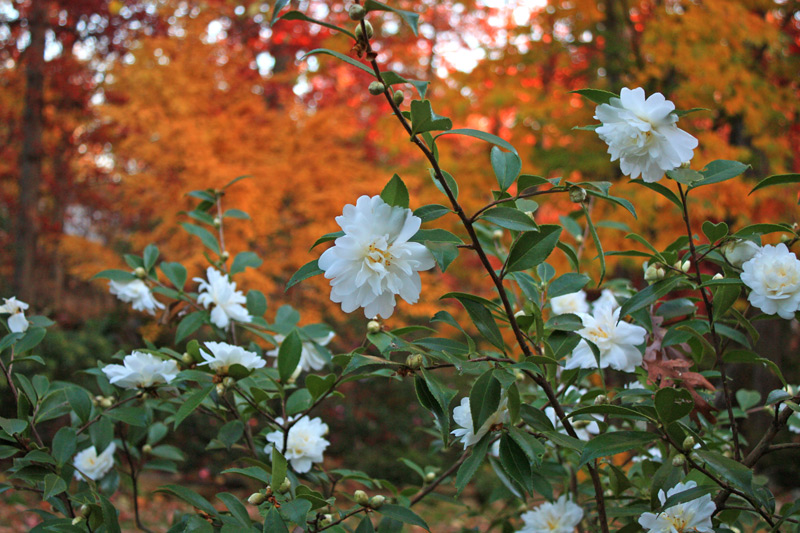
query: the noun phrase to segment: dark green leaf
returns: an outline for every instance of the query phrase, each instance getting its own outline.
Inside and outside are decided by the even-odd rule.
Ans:
[[[667,294],[681,283],[681,277],[671,277],[659,281],[649,286],[636,294],[621,306],[620,317],[621,318],[638,310],[648,306]]]
[[[71,408],[82,422],[88,421],[92,408],[92,403],[88,392],[77,386],[69,386],[64,389],[65,394]]]
[[[190,489],[179,485],[170,484],[158,488],[155,492],[161,492],[174,495],[198,509],[213,517],[219,518],[219,514],[212,504],[201,495]]]
[[[174,417],[174,430],[178,427],[184,419],[190,415],[202,402],[209,394],[214,387],[214,385],[210,385],[208,386],[196,391],[186,398],[185,400],[180,406]]]
[[[67,490],[67,484],[63,479],[55,474],[46,474],[44,481],[44,492],[42,496],[43,500],[47,500]]]
[[[447,131],[436,136],[435,139],[445,135],[463,135],[479,139],[496,145],[516,154],[519,152],[507,141],[495,135],[478,130],[466,128],[462,128],[460,129],[455,129]]]
[[[278,352],[277,362],[280,378],[283,383],[287,383],[297,367],[301,358],[302,348],[302,341],[296,328],[281,342]]]
[[[492,167],[501,190],[505,191],[513,184],[520,172],[522,165],[520,157],[514,152],[503,152],[495,145],[491,150],[490,155]]]
[[[275,507],[271,507],[268,512],[263,527],[263,533],[289,533],[288,529],[280,515],[279,511]]]
[[[399,505],[391,504],[383,504],[380,508],[376,510],[379,513],[398,521],[409,524],[418,526],[423,528],[427,531],[430,531],[425,521],[410,509]]]
[[[415,210],[413,214],[418,217],[424,222],[435,220],[451,212],[451,210],[444,206],[436,204],[428,204],[430,205],[425,205]]]
[[[495,376],[493,370],[488,370],[477,379],[470,392],[469,401],[473,426],[473,433],[477,433],[489,417],[493,415],[497,410],[500,404],[502,390],[502,386]]]
[[[800,183],[800,174],[796,173],[792,173],[790,174],[785,174],[773,175],[763,179],[753,188],[749,194],[751,194],[756,191],[767,187],[776,185]]]
[[[390,181],[389,181],[380,194],[381,199],[389,205],[405,208],[409,208],[409,193],[406,186],[398,174],[394,174]]]
[[[203,311],[195,311],[185,316],[178,325],[176,332],[175,342],[178,343],[199,329],[203,324],[207,316],[207,313]]]
[[[339,231],[330,233],[324,235],[315,241],[315,242],[312,246],[309,251],[313,250],[317,246],[326,242],[332,241],[336,239],[345,235],[343,231]]]
[[[463,305],[479,332],[496,347],[502,350],[504,346],[502,335],[491,313],[484,303],[477,301],[459,293],[452,293],[442,297],[454,297]]]
[[[745,493],[752,494],[752,480],[753,474],[752,470],[740,463],[715,452],[700,449],[693,452],[708,465],[713,472],[720,475],[734,486],[744,491]]]
[[[68,426],[60,428],[53,439],[52,446],[52,454],[58,466],[65,464],[74,454],[76,450],[76,430]]]
[[[158,258],[159,254],[158,248],[154,244],[150,244],[145,247],[143,254],[143,259],[144,267],[145,271],[149,273],[156,262]]]
[[[175,262],[161,262],[160,267],[163,273],[176,289],[180,291],[183,290],[187,277],[187,270],[182,264]]]
[[[22,338],[16,343],[15,348],[16,353],[20,354],[36,347],[44,338],[46,334],[46,329],[39,327],[32,327],[27,330]]]
[[[597,458],[611,456],[643,446],[658,438],[657,434],[639,431],[616,431],[599,435],[593,438],[584,446],[580,461],[579,468]]]
[[[556,225],[541,225],[539,231],[532,231],[523,233],[517,241],[513,244],[508,256],[505,272],[512,272],[530,269],[543,262],[553,251],[558,241],[561,231],[561,227]]]
[[[119,282],[129,282],[138,279],[133,273],[127,271],[112,269],[104,270],[94,275],[92,278],[93,279],[101,278]]]
[[[254,289],[248,291],[246,298],[246,306],[250,314],[255,317],[262,317],[267,309],[267,304],[266,299],[263,293]]]
[[[456,484],[457,494],[460,494],[475,474],[485,458],[491,440],[491,434],[487,434],[474,446],[470,455],[462,464],[459,468],[456,475]]]
[[[244,271],[247,267],[256,268],[260,267],[264,261],[254,252],[245,251],[237,254],[230,269],[230,274],[233,275]]]
[[[239,420],[233,420],[228,422],[220,428],[217,437],[226,447],[229,450],[237,443],[244,433],[244,424]]]
[[[745,172],[750,166],[736,161],[720,160],[716,160],[709,163],[701,172],[704,176],[702,180],[693,183],[691,188],[695,188],[706,185],[717,183],[731,179]]]
[[[574,293],[582,289],[589,283],[590,279],[587,275],[576,273],[566,273],[553,281],[548,288],[548,297],[551,298]]]
[[[582,89],[571,91],[569,92],[579,94],[597,104],[608,104],[612,98],[619,98],[619,95],[608,91],[588,88],[586,89]]]
[[[509,435],[505,434],[501,438],[500,442],[499,455],[500,463],[507,474],[515,481],[530,492],[532,492],[531,465],[530,461],[518,443],[513,440]]]
[[[677,169],[665,171],[667,176],[677,182],[687,185],[692,185],[697,182],[698,182],[704,178],[703,174],[697,171],[687,168],[677,168]]]
[[[355,533],[374,533],[375,531],[370,516],[364,516],[355,531]]]
[[[220,251],[219,245],[215,236],[211,232],[204,228],[191,223],[180,222],[181,226],[189,233],[199,238],[204,245],[211,250],[219,255]]]
[[[691,412],[694,406],[694,402],[690,393],[685,389],[679,389],[668,387],[659,389],[655,394],[654,403],[657,414],[665,426],[686,416]]]
[[[224,492],[216,495],[225,505],[231,513],[234,518],[238,521],[241,526],[249,531],[252,525],[248,512],[246,508],[237,497],[230,493]]]
[[[452,127],[452,122],[449,118],[437,115],[433,111],[430,100],[413,100],[410,105],[412,129],[412,136],[422,133],[432,131],[450,130]]]
[[[500,207],[495,207],[484,212],[480,218],[498,225],[498,226],[517,231],[529,231],[536,230],[537,226],[531,217],[517,209],[502,206]]]
[[[278,449],[277,446],[273,446],[271,453],[272,470],[271,475],[271,481],[272,485],[279,487],[283,482],[286,477],[287,469],[287,461]]]
[[[114,506],[104,495],[100,494],[100,503],[103,519],[104,531],[108,533],[121,533],[118,518],[117,511]]]
[[[314,19],[298,11],[293,10],[286,13],[278,18],[277,20],[299,20],[323,26],[345,34],[352,38],[353,40],[357,40],[355,34],[345,29],[335,25]]]

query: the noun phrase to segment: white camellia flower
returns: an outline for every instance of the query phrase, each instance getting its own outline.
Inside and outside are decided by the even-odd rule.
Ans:
[[[212,267],[207,267],[207,281],[201,278],[193,278],[200,283],[199,290],[198,304],[202,305],[207,309],[211,304],[215,305],[209,317],[215,325],[221,329],[227,330],[230,326],[230,320],[247,323],[253,321],[245,306],[246,296],[240,291],[236,290],[236,283],[230,281],[226,275]]]
[[[716,509],[710,495],[707,494],[699,498],[670,507],[658,514],[644,512],[638,521],[641,526],[647,529],[647,533],[713,533],[711,517]],[[697,485],[693,480],[686,483],[679,483],[667,491],[666,496],[663,490],[659,491],[658,497],[662,505],[669,496],[697,487]]]
[[[76,479],[83,480],[84,476],[92,480],[96,481],[104,477],[114,466],[114,455],[116,447],[112,441],[102,453],[98,455],[94,446],[85,449],[75,455],[73,464],[76,469],[74,475]]]
[[[594,315],[583,313],[578,314],[582,321],[584,327],[576,332],[584,339],[591,341],[598,347],[600,354],[600,368],[609,368],[632,373],[642,362],[642,355],[637,346],[645,342],[646,330],[642,327],[622,321],[618,321],[621,308],[614,310],[609,306],[599,306],[594,311]],[[589,344],[582,339],[566,362],[566,369],[584,368],[586,369],[599,367]]]
[[[735,240],[727,243],[722,250],[723,254],[730,264],[737,268],[741,268],[744,263],[751,259],[761,251],[761,248],[754,242],[747,240]]]
[[[477,432],[474,431],[469,398],[467,397],[461,399],[460,405],[455,407],[453,411],[453,419],[460,427],[451,432],[455,437],[460,439],[464,444],[464,449],[477,443],[488,433],[492,426],[507,422],[509,415],[507,407],[507,398],[502,399],[496,412],[488,417]]]
[[[330,443],[324,437],[329,431],[328,426],[318,417],[310,420],[308,416],[303,416],[289,429],[286,441],[285,457],[290,463],[295,472],[304,473],[309,471],[313,463],[321,463],[323,459],[323,453]],[[283,450],[284,438],[284,431],[278,430],[265,435],[268,443],[264,450],[266,454],[271,454],[274,445],[280,450]],[[275,420],[279,425],[284,423],[283,419],[279,417]],[[289,422],[293,422],[294,418],[289,418]]]
[[[750,303],[766,314],[771,315],[776,314],[785,319],[792,319],[795,313],[800,307],[800,262],[793,253],[789,251],[785,244],[781,243],[776,246],[766,245],[751,259],[743,263],[741,267],[743,271],[740,277],[743,283],[751,289],[748,299]]]
[[[123,365],[113,364],[105,366],[102,370],[108,378],[110,383],[126,389],[145,388],[151,387],[159,383],[170,383],[177,375],[179,370],[175,361],[171,360],[163,360],[149,353],[134,351],[129,355],[125,356],[123,360]]]
[[[580,291],[552,298],[550,301],[551,309],[554,315],[585,313],[589,313],[589,305],[586,300],[587,296],[586,292],[582,290]]]
[[[28,309],[29,305],[27,303],[17,300],[15,296],[10,298],[4,298],[4,304],[0,308],[0,313],[5,313],[9,314],[8,323],[9,330],[13,333],[21,333],[26,331],[29,327],[29,323],[24,314],[24,311]]]
[[[603,289],[599,298],[592,303],[593,308],[596,309],[602,306],[609,306],[614,309],[620,306],[613,291],[609,289]]]
[[[302,340],[302,348],[300,360],[293,376],[295,378],[303,371],[319,370],[323,368],[327,360],[319,351],[316,345],[325,346],[335,337],[335,332],[329,332],[326,336],[312,338],[313,342],[306,340]],[[275,349],[265,352],[265,355],[275,357],[277,367],[277,358],[281,344],[285,339],[284,335],[278,334],[274,336],[275,340],[278,344]]]
[[[413,215],[410,209],[387,205],[379,196],[360,196],[355,205],[349,204],[344,207],[342,216],[336,217],[336,221],[346,235],[335,239],[335,246],[325,251],[318,261],[319,268],[325,272],[325,277],[331,280],[331,301],[341,303],[342,311],[349,313],[363,306],[366,318],[381,317],[385,319],[393,315],[396,294],[410,304],[417,303],[421,289],[420,271],[431,269],[435,263],[432,253],[422,244],[408,241],[420,229],[421,219]]]
[[[516,533],[572,533],[583,518],[583,510],[563,494],[557,501],[544,503],[532,510],[525,513],[521,516],[525,526]]]
[[[134,310],[139,311],[144,311],[152,315],[155,314],[156,309],[165,309],[164,304],[156,300],[147,284],[139,278],[128,282],[120,282],[112,280],[109,283],[110,293],[125,303],[131,303]]]
[[[241,347],[221,342],[213,342],[209,341],[204,344],[211,352],[210,356],[204,349],[200,351],[201,356],[206,360],[198,366],[207,365],[213,370],[220,374],[226,374],[231,365],[238,364],[250,370],[265,367],[266,361],[257,354],[246,350]]]
[[[608,144],[608,152],[611,156],[611,162],[619,159],[622,173],[633,178],[641,177],[646,182],[654,182],[660,180],[666,171],[676,169],[693,158],[693,151],[698,145],[697,139],[676,126],[678,117],[674,112],[676,107],[660,93],[655,93],[645,100],[645,91],[641,88],[631,89],[623,88],[619,98],[611,98],[609,104],[602,104],[597,107],[594,118],[603,123],[596,131],[600,138]]]
[[[589,441],[592,435],[596,435],[600,433],[600,427],[596,421],[575,420],[573,419],[569,422],[572,424],[578,439],[584,441]],[[550,406],[545,408],[544,413],[555,427],[558,432],[566,435],[568,434],[557,415],[554,408]]]

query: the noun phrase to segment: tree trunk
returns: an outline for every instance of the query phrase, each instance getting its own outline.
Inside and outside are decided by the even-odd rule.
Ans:
[[[18,186],[18,211],[14,235],[15,243],[15,258],[14,285],[15,293],[21,300],[29,302],[35,300],[34,281],[35,256],[38,232],[37,227],[38,223],[37,208],[42,171],[43,147],[43,102],[44,80],[45,20],[45,2],[37,0],[32,5],[28,20],[30,32],[30,43],[24,54],[26,82],[22,128],[22,146],[19,162],[20,171]]]

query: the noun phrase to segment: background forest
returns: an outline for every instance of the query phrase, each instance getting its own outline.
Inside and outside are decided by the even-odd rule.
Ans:
[[[121,256],[154,242],[165,259],[194,267],[188,277],[200,275],[205,261],[187,233],[175,229],[196,202],[185,195],[190,189],[220,188],[236,176],[249,175],[226,193],[225,206],[249,212],[254,222],[226,225],[227,247],[234,253],[250,249],[266,260],[241,276],[243,284],[266,294],[271,318],[284,303],[303,310],[303,323],[326,322],[337,331],[332,351],[349,351],[361,341],[366,323],[360,314],[343,315],[327,298],[326,280],[315,278],[284,292],[289,276],[315,256],[307,251],[320,235],[337,230],[333,218],[360,194],[377,195],[390,175],[400,174],[418,203],[440,203],[427,170],[390,117],[387,102],[366,92],[371,77],[342,63],[313,57],[298,61],[307,52],[320,47],[351,52],[324,27],[288,20],[271,29],[272,3],[235,0],[0,0],[0,295],[14,295],[57,322],[40,351],[54,380],[148,340],[171,339],[175,331],[160,325],[161,318],[133,312],[108,293],[107,282],[90,278],[105,268],[127,268]],[[431,81],[429,92],[439,111],[461,126],[479,128],[509,140],[518,148],[526,171],[546,177],[613,181],[617,195],[634,199],[640,214],[637,220],[622,213],[599,230],[608,250],[625,249],[627,232],[636,231],[660,247],[674,240],[684,223],[663,198],[624,178],[608,160],[602,140],[572,130],[575,124],[591,124],[594,107],[570,91],[591,86],[617,92],[624,86],[658,91],[687,108],[706,108],[681,119],[701,142],[694,159],[700,167],[713,159],[735,159],[751,164],[753,171],[723,188],[699,189],[693,217],[741,226],[758,220],[797,220],[797,187],[748,197],[757,176],[800,171],[800,3],[796,0],[404,0],[390,3],[422,15],[418,37],[390,13],[374,22],[379,61],[407,78]],[[414,446],[414,428],[396,428],[393,435],[378,420],[406,403],[402,390],[379,404],[365,400],[375,393],[375,383],[349,391],[348,398],[327,415],[332,427],[348,427],[348,442],[332,439],[332,456],[365,469],[380,465],[387,442],[423,463],[427,450]],[[486,190],[495,177],[485,174],[488,146],[463,139],[441,159],[461,183],[463,205],[475,209],[492,199],[471,192]],[[401,306],[391,323],[428,323],[437,294],[450,290],[481,292],[482,279],[470,279],[472,256],[462,255],[446,274],[431,280],[419,306]],[[799,381],[797,321],[762,322],[762,346],[792,383]],[[538,223],[562,223],[587,262],[596,253],[568,216],[573,207],[567,200],[543,203],[533,214]],[[292,8],[345,27],[352,25],[343,2],[313,0],[291,3]],[[643,286],[641,262],[635,258],[609,258],[610,275]],[[766,370],[734,367],[746,389],[769,391],[779,384]],[[768,474],[791,491],[799,472],[773,464]],[[202,444],[196,444],[193,473],[202,484],[216,475],[204,468]],[[383,464],[385,478],[415,475],[398,464]],[[613,207],[597,204],[598,218]]]

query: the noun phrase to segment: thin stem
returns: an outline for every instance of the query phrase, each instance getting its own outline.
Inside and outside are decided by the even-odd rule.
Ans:
[[[130,475],[132,483],[132,492],[135,521],[137,528],[147,533],[152,533],[152,531],[144,526],[141,521],[138,502],[138,476],[139,472],[136,469],[131,452],[130,451],[124,434],[121,439],[124,450],[130,470]]]
[[[88,421],[82,426],[77,430],[76,435],[79,435],[95,423],[98,422],[105,412],[113,409],[131,401],[142,397],[144,392],[139,392],[139,393],[123,400],[119,400],[107,409],[100,413],[92,419]]]
[[[428,485],[423,488],[411,498],[409,506],[412,506],[419,502],[432,492],[447,478],[452,475],[469,456],[471,451],[467,449],[448,469]]]
[[[345,514],[340,518],[338,520],[334,521],[327,525],[316,530],[317,531],[323,531],[333,527],[339,524],[349,518],[353,516],[362,512],[368,511],[368,507],[359,507]]]
[[[728,418],[732,433],[734,448],[734,457],[738,462],[741,458],[741,454],[737,424],[733,414],[732,399],[720,348],[720,340],[715,328],[713,305],[705,288],[699,288],[705,306],[716,358],[716,365],[720,372]],[[682,215],[686,227],[689,244],[691,258],[695,271],[695,280],[698,285],[702,285],[702,280],[700,268],[700,261],[694,243],[688,211],[688,205],[687,194],[680,183],[677,184],[681,199]]]

